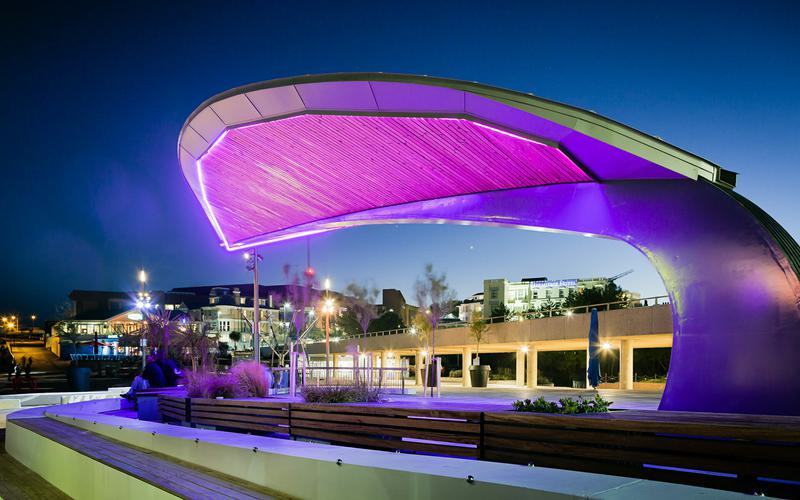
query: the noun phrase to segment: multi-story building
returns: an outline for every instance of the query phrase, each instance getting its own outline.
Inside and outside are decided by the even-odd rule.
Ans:
[[[479,292],[474,294],[469,298],[459,303],[458,308],[460,321],[471,322],[474,317],[483,315],[484,305],[484,292]]]
[[[396,289],[382,289],[382,303],[378,308],[378,314],[381,315],[388,312],[392,312],[398,315],[406,326],[411,324],[417,312],[418,307],[407,303],[401,291]]]
[[[205,303],[191,310],[192,319],[207,324],[209,335],[227,344],[232,349],[252,349],[253,294],[254,288],[253,284],[227,284],[206,286],[174,288],[170,293],[184,293],[205,298]],[[315,302],[315,297],[330,296],[338,305],[345,304],[345,296],[335,291],[324,292],[316,289],[308,291],[301,288],[294,289],[292,285],[259,285],[259,330],[265,336],[269,330],[270,320],[274,324],[291,321],[293,309],[298,306],[291,301]],[[239,340],[235,341],[230,338],[233,332],[239,333]],[[306,307],[308,313],[313,313],[314,302]],[[314,297],[302,297],[309,293]]]
[[[505,279],[484,279],[483,308],[484,317],[490,317],[494,309],[503,304],[511,314],[518,314],[534,310],[539,310],[545,304],[553,304],[557,307],[563,304],[571,291],[578,291],[584,289],[603,288],[613,280],[604,277],[549,280],[545,277],[525,278],[518,282],[511,282]],[[639,298],[639,293],[625,291],[626,297],[632,299]]]
[[[101,354],[117,353],[119,337],[137,333],[142,329],[143,316],[138,292],[89,291],[77,290],[70,293],[69,307],[63,312],[65,319],[51,323],[51,349],[57,354],[67,355],[74,350],[72,341],[62,341],[59,334],[66,329],[80,334],[85,345],[79,344],[79,352],[92,352],[96,350]],[[231,350],[252,350],[253,283],[172,288],[169,292],[151,291],[147,293],[149,306],[176,311],[186,315],[186,319],[206,329],[209,336],[227,344]],[[332,298],[340,311],[347,306],[348,298],[339,292],[297,289],[289,285],[259,285],[260,330],[264,336],[268,334],[270,322],[274,325],[291,321],[295,302],[308,302],[306,312],[313,315],[317,299],[324,296]],[[380,313],[391,311],[397,313],[408,326],[418,308],[406,303],[400,290],[384,289],[383,303],[377,307]],[[97,350],[92,343],[102,345]],[[309,293],[313,297],[301,297]]]

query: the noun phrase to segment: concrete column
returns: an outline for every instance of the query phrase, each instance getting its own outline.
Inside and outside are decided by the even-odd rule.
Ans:
[[[590,355],[589,356],[590,351],[588,346],[588,342],[587,340],[586,359],[586,367],[584,373],[584,377],[586,381],[584,387],[588,389],[592,387],[589,385],[588,370]]]
[[[515,385],[521,387],[525,387],[525,378],[526,354],[522,348],[518,348],[516,352],[516,368]]]
[[[633,390],[633,342],[630,340],[620,340],[620,358],[619,362],[620,370],[619,376],[620,384],[620,389],[625,390]]]
[[[336,353],[332,353],[331,359],[332,357],[332,367],[335,368],[338,366],[339,357],[340,355]]]
[[[528,347],[527,360],[527,387],[532,388],[536,388],[538,385],[538,350],[534,344],[530,344]]]
[[[418,348],[415,352],[415,376],[416,380],[415,382],[417,386],[422,385],[422,357],[421,353]]]
[[[462,350],[462,387],[471,387],[471,381],[469,373],[469,368],[472,362],[472,356],[473,352],[471,347],[463,347]]]
[[[388,350],[384,350],[380,352],[380,367],[383,368],[387,368],[388,366]]]

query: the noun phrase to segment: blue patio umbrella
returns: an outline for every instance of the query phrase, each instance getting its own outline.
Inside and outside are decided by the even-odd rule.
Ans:
[[[587,376],[589,384],[595,389],[600,381],[600,354],[601,346],[599,342],[598,323],[598,313],[596,308],[592,308],[591,315],[588,341],[589,345],[588,350],[588,363]]]

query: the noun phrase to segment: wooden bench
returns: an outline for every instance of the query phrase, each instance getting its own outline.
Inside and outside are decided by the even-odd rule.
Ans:
[[[482,412],[479,407],[467,405],[434,408],[390,407],[367,404],[320,404],[273,402],[266,400],[231,400],[189,399],[160,396],[162,417],[192,424],[213,426],[221,429],[269,432],[349,446],[384,450],[425,453],[617,475],[695,485],[736,491],[794,497],[800,497],[800,417],[783,417],[656,411],[628,411],[583,415],[557,415],[513,412]]]
[[[239,430],[289,434],[290,416],[289,403],[273,402],[260,400],[212,399],[205,399],[193,398],[190,403],[190,418],[187,420],[194,424],[214,426],[224,429],[235,429]]]
[[[509,411],[484,413],[484,442],[483,455],[486,460],[586,471],[673,482],[751,493],[756,492],[779,496],[800,497],[800,418],[656,411],[629,411],[574,416],[519,413]]]
[[[481,413],[472,411],[406,408],[389,408],[370,405],[319,404],[293,403],[291,407],[291,436],[316,439],[344,445],[396,451],[411,451],[461,457],[478,458],[480,454]]]
[[[181,387],[164,387],[162,388],[156,388],[144,389],[137,391],[134,396],[137,410],[137,416],[139,420],[154,421],[161,421],[159,396],[176,396],[185,394],[185,390]]]
[[[13,423],[73,450],[107,466],[127,474],[181,498],[256,498],[260,499],[281,498],[279,494],[266,488],[208,469],[176,460],[154,452],[142,450],[45,417],[40,418],[18,419]]]
[[[159,394],[157,399],[158,403],[158,413],[162,422],[167,420],[181,422],[189,422],[191,417],[191,411],[190,398],[182,396],[163,394]]]

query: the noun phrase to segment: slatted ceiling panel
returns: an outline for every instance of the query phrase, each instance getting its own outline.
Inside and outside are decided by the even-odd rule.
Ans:
[[[560,183],[592,181],[590,177],[558,149],[463,119],[416,117],[303,115],[230,130],[199,162],[207,200],[229,244],[262,234],[317,220],[378,207],[476,192]]]

